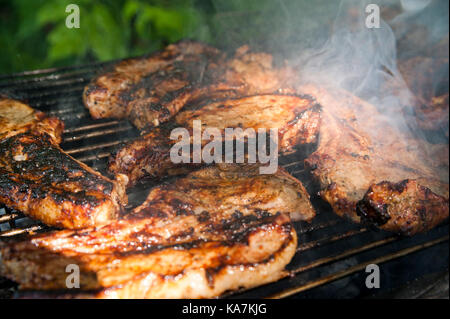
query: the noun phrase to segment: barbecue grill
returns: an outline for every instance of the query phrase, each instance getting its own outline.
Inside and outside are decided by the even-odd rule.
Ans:
[[[403,237],[353,224],[336,216],[328,205],[315,195],[311,199],[317,211],[317,216],[310,224],[302,222],[294,223],[299,236],[299,243],[296,255],[288,266],[290,274],[277,282],[252,289],[225,294],[229,298],[244,298],[327,297],[360,297],[377,295],[381,291],[398,287],[413,279],[432,273],[446,271],[448,267],[449,245],[449,227],[448,222],[428,232],[411,238]],[[39,70],[0,77],[0,92],[27,102],[32,107],[58,117],[65,122],[64,140],[61,146],[70,155],[105,174],[106,160],[116,145],[139,135],[138,131],[126,121],[106,119],[100,120],[93,120],[83,105],[81,96],[84,87],[94,75],[102,70],[113,62],[55,69]],[[16,237],[36,233],[48,231],[52,229],[19,213],[2,207],[0,211],[0,239]],[[304,155],[300,151],[296,151],[279,158],[279,164],[294,176],[303,181],[312,194],[316,194],[316,190],[303,166]],[[377,264],[381,270],[380,290],[367,288],[365,282],[367,274],[365,270],[368,264]],[[128,210],[142,203],[152,185],[148,185],[130,190]],[[15,290],[15,284],[5,279],[0,278],[0,297],[10,297]]]

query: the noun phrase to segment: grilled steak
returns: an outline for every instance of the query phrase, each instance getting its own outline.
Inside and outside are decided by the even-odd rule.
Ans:
[[[278,128],[278,148],[282,153],[293,149],[298,144],[312,143],[316,141],[320,120],[320,106],[312,99],[306,96],[279,95],[269,94],[251,96],[243,98],[223,100],[192,108],[188,107],[176,115],[173,121],[168,124],[157,128],[120,148],[111,158],[109,164],[109,170],[114,174],[124,174],[128,176],[130,187],[144,177],[156,178],[175,173],[182,169],[186,168],[186,164],[173,164],[170,158],[170,149],[177,141],[170,139],[170,130],[176,127],[185,127],[192,133],[194,120],[200,120],[205,127],[213,127],[219,129],[223,133],[225,128],[240,128],[244,129],[251,128],[256,131],[259,127],[265,129]]]
[[[291,92],[290,88],[286,86],[285,80],[289,72],[288,68],[274,68],[271,54],[264,53],[257,53],[251,52],[248,46],[243,46],[236,51],[232,58],[227,60],[209,64],[207,68],[203,68],[200,77],[198,72],[189,71],[189,78],[176,84],[169,72],[157,73],[153,76],[158,79],[150,79],[149,83],[152,87],[156,87],[164,93],[164,98],[159,94],[151,93],[149,97],[143,99],[144,94],[134,97],[127,107],[128,118],[134,125],[140,129],[146,130],[170,119],[181,109],[188,104],[204,104],[216,100],[233,98],[252,95],[279,92]],[[174,87],[170,94],[167,94],[166,86]],[[183,71],[195,69],[191,67],[183,67]],[[161,117],[161,109],[165,111]]]
[[[5,244],[1,247],[1,274],[20,283],[21,289],[66,289],[67,264],[80,265],[80,284],[82,290],[95,290],[89,297],[104,298],[202,298],[218,296],[225,291],[243,287],[247,288],[277,280],[284,273],[283,269],[295,253],[297,238],[288,214],[296,214],[299,219],[310,220],[314,215],[307,194],[299,182],[280,169],[275,175],[259,175],[255,167],[241,167],[236,164],[199,170],[170,184],[158,186],[151,190],[146,201],[122,219],[104,226],[76,231],[60,231],[36,236],[27,241]]]
[[[196,81],[201,81],[210,68],[214,68],[221,59],[222,55],[217,49],[203,44],[191,41],[182,41],[171,45],[163,50],[145,57],[125,60],[114,66],[112,70],[93,79],[90,84],[86,86],[83,96],[84,103],[89,110],[93,118],[126,118],[131,111],[131,120],[140,128],[146,125],[141,125],[140,116],[144,116],[148,123],[157,125],[159,121],[164,121],[182,105],[171,100],[182,99],[181,95],[195,85]],[[134,110],[133,104],[127,109],[128,102],[141,99],[145,100],[144,105],[136,105],[140,109]]]
[[[429,190],[429,188],[422,186],[414,180],[405,180],[395,184],[388,182],[383,182],[371,186],[363,198],[357,205],[357,212],[364,220],[376,225],[383,229],[399,231],[400,233],[411,234],[427,231],[435,226],[448,217],[448,208],[449,204],[447,199],[437,195]]]
[[[435,226],[447,218],[449,213],[448,200],[448,154],[448,145],[430,145],[396,129],[371,105],[345,92],[334,94],[330,91],[311,87],[303,87],[298,91],[314,95],[322,106],[322,123],[320,129],[320,141],[317,149],[305,162],[320,185],[322,197],[329,202],[338,215],[347,217],[356,222],[367,222],[374,223],[383,229],[408,235],[427,230]]]
[[[167,121],[186,105],[206,100],[220,99],[265,93],[272,93],[282,89],[287,90],[283,80],[288,70],[284,68],[274,68],[271,55],[264,53],[252,53],[247,46],[239,48],[231,58],[227,60],[218,50],[200,43],[189,41],[183,41],[176,44],[170,45],[164,50],[146,57],[123,61],[114,67],[114,70],[96,78],[85,88],[84,97],[85,104],[94,118],[114,117],[119,118],[128,118],[138,129],[147,130]]]
[[[104,223],[116,217],[126,199],[124,188],[126,177],[122,175],[118,176],[118,182],[114,182],[104,177],[97,172],[66,154],[58,145],[60,141],[64,123],[55,118],[48,118],[42,112],[37,112],[25,104],[13,100],[3,99],[0,103],[0,121],[3,125],[0,129],[0,203],[9,207],[20,211],[31,217],[38,219],[49,225],[67,228],[80,228]]]
[[[51,138],[54,143],[59,144],[62,140],[62,135],[64,128],[64,123],[55,117],[48,117],[42,112],[36,111],[27,105],[16,100],[0,97],[0,140],[22,133],[28,133],[38,135],[45,133]]]

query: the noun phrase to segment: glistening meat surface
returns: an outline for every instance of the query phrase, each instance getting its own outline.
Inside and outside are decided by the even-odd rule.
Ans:
[[[125,60],[112,67],[112,69],[96,77],[86,87],[83,94],[83,100],[93,118],[125,118],[132,112],[135,124],[142,129],[137,114],[142,112],[150,125],[163,121],[180,107],[179,103],[170,102],[183,92],[190,89],[196,81],[200,81],[207,70],[216,67],[215,63],[219,62],[222,56],[219,50],[207,45],[192,41],[181,41],[167,47],[163,50],[144,57]],[[129,102],[146,98],[145,110],[134,111],[133,106],[128,107]]]
[[[304,163],[310,168],[313,176],[319,183],[321,196],[330,203],[335,213],[347,217],[356,222],[367,222],[375,224],[383,229],[403,234],[410,235],[431,229],[449,217],[448,198],[448,145],[432,145],[398,129],[372,105],[357,98],[343,91],[331,91],[312,86],[300,87],[298,92],[312,94],[322,106],[322,121],[318,148]]]
[[[297,237],[290,221],[289,214],[303,220],[311,220],[314,215],[306,193],[300,183],[281,169],[274,175],[259,175],[256,167],[241,167],[234,165],[211,167],[194,172],[169,184],[153,187],[144,203],[122,219],[104,226],[76,231],[61,231],[40,235],[24,241],[1,245],[1,274],[17,281],[22,289],[66,289],[67,264],[76,264],[80,266],[81,291],[94,290],[81,297],[110,298],[203,298],[217,296],[226,291],[243,287],[247,288],[277,280],[284,274],[284,268],[296,252]]]
[[[0,203],[42,221],[48,225],[66,228],[78,228],[101,224],[116,218],[126,201],[124,186],[127,182],[126,176],[119,175],[116,181],[112,181],[65,153],[58,145],[61,139],[64,124],[56,118],[50,118],[24,104],[14,100],[1,99],[0,120],[2,124],[0,131]]]
[[[241,47],[229,58],[216,49],[201,43],[190,41],[182,41],[148,56],[124,61],[114,66],[112,71],[104,73],[93,79],[84,92],[84,103],[94,118],[128,118],[138,129],[147,131],[151,128],[169,120],[186,105],[190,104],[210,102],[219,99],[283,91],[289,91],[285,84],[285,75],[290,70],[285,67],[274,67],[271,54],[251,52],[247,46]]]
[[[278,148],[280,153],[292,150],[296,145],[313,143],[316,141],[320,123],[320,106],[311,98],[307,96],[300,96],[273,94],[266,94],[234,99],[223,100],[194,107],[188,107],[177,114],[173,121],[164,126],[159,127],[118,149],[114,155],[110,158],[109,169],[113,174],[126,174],[129,179],[129,187],[145,177],[158,178],[176,172],[180,169],[184,169],[187,165],[174,164],[170,157],[170,149],[178,141],[170,139],[171,129],[179,127],[187,128],[192,138],[193,120],[199,120],[204,127],[216,128],[223,134],[225,128],[231,128],[252,129],[256,132],[259,128],[267,130],[274,128],[278,129]]]

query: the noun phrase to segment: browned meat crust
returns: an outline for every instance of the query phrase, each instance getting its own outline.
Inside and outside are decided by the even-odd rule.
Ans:
[[[141,214],[147,215],[146,205],[154,208],[157,203],[160,211],[168,211],[165,207],[169,207],[169,213],[165,213],[166,217],[176,216],[193,210],[197,211],[200,206],[208,210],[208,207],[216,207],[215,210],[244,211],[248,209],[259,211],[266,211],[273,215],[279,212],[291,214],[292,219],[309,221],[316,215],[311,205],[307,191],[299,181],[290,175],[283,169],[279,167],[275,174],[259,174],[259,164],[220,164],[189,173],[186,177],[177,179],[175,183],[154,188],[150,193],[145,203],[134,211],[134,215]]]
[[[145,57],[125,60],[114,66],[113,70],[94,78],[84,91],[83,99],[93,118],[124,118],[128,116],[137,127],[142,128],[148,124],[163,122],[177,111],[182,105],[170,101],[180,99],[179,95],[188,90],[197,82],[202,80],[210,68],[215,68],[223,55],[217,49],[194,41],[182,41],[171,45],[163,50]],[[127,108],[129,101],[143,101],[139,104],[133,104]],[[144,120],[149,122],[140,122]]]
[[[297,237],[287,214],[296,212],[306,221],[315,216],[307,198],[296,193],[296,188],[301,191],[300,183],[281,170],[275,176],[259,175],[256,169],[231,165],[220,168],[212,167],[195,172],[170,184],[153,188],[145,202],[124,218],[101,227],[74,231],[61,231],[35,236],[30,240],[0,245],[2,274],[20,283],[21,289],[66,289],[67,264],[79,264],[81,272],[81,290],[97,290],[89,297],[106,298],[202,298],[218,296],[225,291],[244,287],[248,288],[276,280],[282,276],[284,268],[295,253]]]
[[[175,175],[183,172],[183,167],[187,172],[191,169],[185,164],[176,164],[171,161],[170,156],[170,150],[176,141],[170,141],[170,129],[163,127],[159,127],[153,129],[148,133],[131,142],[123,144],[109,157],[108,168],[109,172],[115,175],[120,174],[126,175],[128,179],[127,187],[131,187],[140,181],[146,179],[157,179],[168,176]]]
[[[0,140],[22,133],[40,134],[45,133],[50,136],[54,143],[59,144],[62,140],[62,135],[64,128],[64,123],[55,117],[48,117],[42,112],[36,111],[27,105],[16,100],[0,97]]]
[[[256,95],[235,99],[223,100],[207,104],[195,110],[186,110],[181,112],[175,117],[175,121],[178,126],[187,128],[192,131],[194,121],[199,120],[206,127],[216,128],[223,131],[227,128],[240,128],[244,129],[249,128],[256,130],[259,128],[269,129],[274,127],[278,129],[279,148],[281,152],[291,151],[296,145],[312,143],[316,141],[320,120],[320,107],[310,96],[302,96],[271,94],[264,95]]]
[[[211,103],[216,100],[235,98],[259,94],[282,93],[290,93],[293,91],[285,84],[289,68],[274,68],[271,54],[251,52],[248,46],[243,46],[236,51],[233,57],[228,60],[209,62],[208,67],[203,72],[200,80],[187,81],[184,87],[165,95],[163,99],[153,95],[146,99],[137,98],[130,102],[127,109],[128,118],[140,129],[148,129],[172,118],[179,110],[188,105],[195,105]],[[169,78],[166,71],[162,76],[162,84],[167,85],[173,85],[173,81]],[[161,107],[165,112],[155,120],[154,112],[160,112]],[[152,81],[153,84],[159,81]]]
[[[280,90],[289,91],[285,84],[285,75],[289,72],[287,68],[274,68],[271,55],[264,53],[252,53],[247,46],[239,48],[231,58],[227,60],[218,50],[200,43],[189,41],[183,41],[169,46],[164,50],[143,58],[127,60],[118,64],[113,71],[97,77],[85,88],[84,101],[94,118],[114,117],[121,118],[127,117],[136,127],[142,130],[147,130],[169,120],[181,109],[188,104],[204,103],[217,99],[231,98],[264,93],[273,93]]]
[[[449,214],[449,204],[447,199],[432,192],[427,188],[420,185],[415,180],[405,180],[395,184],[388,182],[382,182],[371,186],[363,198],[357,205],[357,213],[363,220],[376,225],[385,230],[397,232],[408,235],[412,235],[429,230],[448,218]]]
[[[171,128],[178,127],[186,127],[192,134],[193,120],[200,120],[204,126],[217,128],[223,132],[225,128],[251,128],[255,130],[262,128],[267,130],[271,128],[277,128],[279,133],[278,140],[279,151],[283,153],[292,149],[299,144],[315,143],[320,123],[320,106],[311,98],[307,96],[279,95],[269,94],[251,96],[243,98],[223,100],[192,109],[188,108],[180,112],[169,125],[163,126],[152,130],[145,135],[123,146],[110,158],[109,171],[115,174],[124,174],[128,176],[130,187],[144,177],[158,178],[176,172],[181,168],[186,168],[186,165],[174,164],[170,159],[170,149],[176,141],[170,139]]]
[[[31,108],[16,101],[10,100],[0,102],[9,107],[10,112],[16,107],[24,115],[27,108],[30,114],[22,118],[13,112],[9,113],[2,112],[2,120],[9,130],[0,137],[0,203],[20,211],[49,225],[67,228],[80,228],[104,223],[116,217],[122,208],[122,204],[126,203],[126,196],[124,186],[127,182],[125,176],[119,176],[118,181],[114,182],[102,176],[97,172],[63,152],[57,144],[61,139],[63,123],[56,118],[46,118],[44,114],[37,112],[33,113]]]
[[[380,215],[369,212],[372,205],[381,205],[383,200],[391,220],[380,228],[409,235],[426,230],[442,221],[448,217],[448,206],[442,203],[448,199],[448,156],[441,156],[448,153],[448,145],[431,145],[424,141],[416,139],[395,129],[373,106],[345,92],[334,94],[330,91],[312,87],[301,87],[299,92],[312,94],[322,106],[322,121],[318,148],[305,162],[320,185],[322,197],[329,202],[338,215],[347,217],[356,222],[362,221],[357,214],[356,205],[361,200],[360,213],[367,217]],[[393,185],[404,180],[411,180],[403,192],[395,191],[395,187],[389,188],[377,183],[386,182]],[[423,194],[427,194],[428,203],[420,208],[418,204],[424,196]],[[376,195],[381,188],[383,195]],[[365,218],[373,222],[376,218]],[[424,219],[428,222],[416,222]],[[373,194],[371,190],[378,191]]]

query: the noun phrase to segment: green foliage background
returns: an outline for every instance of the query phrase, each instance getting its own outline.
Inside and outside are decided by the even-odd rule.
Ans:
[[[22,0],[6,1],[0,0],[0,47],[2,51],[0,61],[0,73],[10,73],[24,70],[67,65],[98,60],[107,60],[138,55],[158,49],[169,43],[188,37],[194,38],[207,42],[211,42],[211,35],[208,28],[208,3],[199,4],[192,0],[178,0],[174,1],[154,0],[150,1],[134,0],[102,0],[98,1],[80,0]],[[69,13],[64,12],[69,3],[77,4],[80,9],[80,29],[68,29],[64,24]]]
[[[233,48],[243,43],[262,45],[269,40],[272,47],[281,47],[281,43],[296,43],[295,36],[305,32],[313,34],[321,22],[317,19],[311,19],[305,24],[296,14],[300,12],[303,16],[312,17],[319,11],[336,9],[328,0],[315,0],[313,6],[309,0],[169,0],[0,0],[0,75],[27,70],[80,64],[95,61],[102,61],[140,55],[159,49],[168,44],[184,38],[192,38],[221,47]],[[68,29],[64,24],[69,13],[64,12],[69,3],[77,4],[80,9],[80,29]]]

